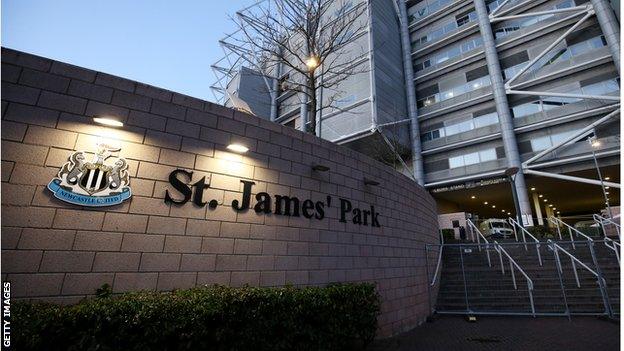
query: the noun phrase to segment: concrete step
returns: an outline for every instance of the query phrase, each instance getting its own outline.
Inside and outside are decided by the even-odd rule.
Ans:
[[[436,310],[465,310],[465,295],[467,290],[470,307],[473,311],[502,312],[530,312],[529,297],[526,278],[514,268],[517,289],[514,289],[509,267],[509,259],[503,255],[503,267],[506,273],[502,275],[500,259],[496,251],[483,248],[480,252],[476,247],[472,247],[472,252],[459,251],[459,247],[443,251],[443,262],[439,284]],[[577,286],[573,266],[568,256],[560,252],[562,272],[558,273],[555,255],[543,244],[540,250],[543,265],[539,264],[535,246],[529,246],[527,251],[521,243],[503,247],[534,282],[533,299],[537,311],[563,313],[565,308],[560,278],[563,282],[566,299],[570,310],[574,313],[595,313],[600,314],[604,312],[603,298],[594,274],[577,264],[577,271],[580,287]],[[605,280],[611,307],[614,311],[619,312],[620,306],[619,294],[620,278],[620,267],[612,250],[596,245],[594,249],[598,265]],[[578,245],[574,251],[569,243],[558,243],[589,267],[595,269],[594,260],[587,246]],[[491,267],[486,256],[489,251]]]

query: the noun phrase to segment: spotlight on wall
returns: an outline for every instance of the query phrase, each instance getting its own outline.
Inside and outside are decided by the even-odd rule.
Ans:
[[[318,164],[316,164],[312,166],[312,169],[316,171],[323,172],[329,171],[331,169],[327,166]]]
[[[94,117],[93,120],[96,123],[112,127],[122,127],[123,123],[122,122],[110,117]]]
[[[369,185],[376,186],[380,184],[379,182],[372,179],[364,178],[364,183],[365,185]]]
[[[249,149],[249,148],[243,145],[234,143],[227,146],[227,149],[238,153],[246,153]]]

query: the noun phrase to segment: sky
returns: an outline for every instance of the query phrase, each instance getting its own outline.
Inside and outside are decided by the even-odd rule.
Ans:
[[[224,54],[217,42],[226,34],[235,29],[228,16],[249,4],[251,0],[2,0],[1,27],[2,46],[38,55],[134,80],[199,98],[215,101],[209,86],[215,81],[210,67]]]

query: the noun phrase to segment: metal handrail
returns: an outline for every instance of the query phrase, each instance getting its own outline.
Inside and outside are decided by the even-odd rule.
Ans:
[[[445,244],[444,241],[444,237],[442,233],[442,230],[439,231],[440,235],[440,239],[441,243],[438,255],[438,257],[436,269],[434,273],[433,279],[430,285],[430,286],[434,286],[437,279],[438,272],[439,272],[441,264],[442,254],[443,248]]]
[[[525,234],[528,234],[530,238],[532,238],[536,243],[536,250],[540,266],[543,266],[540,250],[540,248],[541,244],[539,240],[529,232],[522,226],[517,223],[517,221],[510,217],[508,220],[513,227],[515,232],[516,225],[521,230],[522,234],[523,242],[524,242],[525,250],[529,251],[528,250],[526,243],[526,239]]]
[[[485,246],[488,262],[488,264],[491,268],[491,261],[489,249],[490,244],[488,240],[486,238],[470,219],[466,219],[466,221],[471,228],[471,232],[472,230],[476,231],[477,235],[476,235],[478,247],[479,251],[481,251],[481,245],[479,239],[479,237],[483,238],[484,242],[486,243]]]
[[[503,275],[505,274],[504,269],[503,261],[501,253],[502,253],[508,258],[510,266],[510,270],[515,291],[517,289],[517,285],[514,270],[514,266],[524,276],[527,281],[527,288],[528,290],[532,313],[535,317],[535,309],[533,297],[533,291],[534,287],[532,279],[528,275],[509,254],[497,241],[494,241],[494,249],[498,252],[501,265],[501,270]]]
[[[606,237],[605,236],[604,242],[605,246],[614,251],[615,254],[619,265],[620,263],[620,254],[621,244],[618,242],[613,240],[613,239]],[[612,242],[610,243],[614,246],[609,246],[608,242]]]
[[[601,227],[603,231],[603,235],[606,237],[606,233],[604,225],[605,221],[606,222],[613,224],[615,226],[618,237],[621,241],[620,232],[620,224],[619,224],[615,222],[611,219],[603,217],[597,214],[593,214],[593,217],[594,221],[598,223]]]
[[[578,273],[576,267],[577,263],[594,275],[598,278],[600,278],[597,272],[589,267],[584,263],[569,252],[556,243],[549,239],[548,242],[555,251],[557,260],[560,262],[558,255],[557,250],[560,250],[570,257],[574,272],[577,285],[577,287],[580,287],[580,281],[578,277]],[[561,267],[558,268],[562,271]]]
[[[559,253],[560,250],[570,257],[574,272],[577,285],[580,289],[580,283],[576,266],[576,264],[579,264],[595,276],[601,293],[605,309],[605,313],[611,317],[613,317],[613,313],[611,309],[607,291],[606,281],[602,276],[600,272],[600,268],[596,259],[593,247],[593,240],[588,243],[596,269],[595,271],[589,267],[569,252],[550,239],[548,241],[549,246],[554,252],[558,269],[561,274],[562,268]]]
[[[590,237],[578,230],[578,229],[574,228],[561,220],[555,217],[549,217],[548,219],[549,221],[557,226],[557,228],[559,235],[560,239],[562,239],[561,234],[559,223],[563,224],[564,226],[568,228],[568,232],[570,237],[570,241],[572,244],[573,249],[576,249],[575,242],[573,238],[572,231],[576,232],[577,235],[580,235],[586,238],[589,242],[593,243],[594,240]]]

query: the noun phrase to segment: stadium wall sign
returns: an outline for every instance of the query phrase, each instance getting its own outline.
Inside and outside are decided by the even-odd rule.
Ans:
[[[302,215],[307,219],[324,220],[326,207],[331,207],[332,197],[328,195],[325,201],[314,201],[310,199],[302,201],[296,197],[277,195],[272,196],[264,191],[256,194],[253,209],[256,213],[272,214],[298,217]],[[204,200],[203,195],[204,189],[209,188],[210,184],[206,182],[206,177],[203,177],[198,181],[191,185],[180,179],[182,175],[188,182],[192,181],[193,172],[180,169],[170,172],[169,181],[173,188],[182,196],[176,200],[167,189],[164,201],[169,204],[183,205],[191,201],[197,206],[202,207],[206,205],[213,209],[218,206],[218,201],[213,199],[208,201]],[[339,221],[345,223],[349,220],[354,224],[376,227],[380,227],[379,214],[373,205],[368,209],[354,208],[352,204],[348,199],[338,198],[340,209],[340,216]],[[242,199],[233,200],[231,206],[235,211],[240,212],[250,209],[253,186],[256,182],[244,180],[239,180],[243,185]]]

